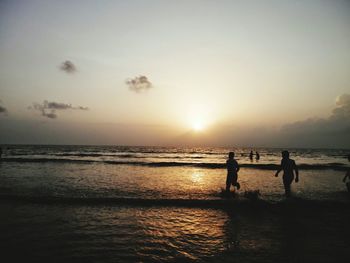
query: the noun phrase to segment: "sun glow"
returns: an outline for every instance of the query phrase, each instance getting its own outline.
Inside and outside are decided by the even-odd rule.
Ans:
[[[213,119],[212,108],[210,105],[204,104],[200,105],[193,102],[188,106],[187,111],[185,114],[187,116],[187,120],[186,127],[191,129],[190,130],[197,133],[206,131],[211,124],[212,126]]]
[[[203,130],[204,128],[204,126],[202,122],[198,121],[194,122],[192,126],[193,130],[198,132]]]

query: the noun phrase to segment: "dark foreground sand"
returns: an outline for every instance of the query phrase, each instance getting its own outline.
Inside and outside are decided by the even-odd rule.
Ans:
[[[228,247],[208,256],[202,257],[198,254],[193,257],[174,257],[171,261],[239,262],[349,262],[350,244],[350,203],[339,202],[309,201],[292,199],[274,204],[258,201],[254,202],[247,200],[238,202],[234,201],[210,202],[201,201],[185,202],[170,200],[158,203],[146,202],[140,205],[145,209],[149,209],[166,207],[171,210],[175,207],[182,206],[186,209],[192,209],[194,214],[197,210],[224,211],[227,215],[227,219],[223,225],[223,238]],[[95,246],[90,242],[97,236],[96,231],[100,231],[99,236],[104,235],[104,222],[99,222],[101,229],[91,229],[91,235],[85,236],[79,234],[79,229],[73,229],[70,216],[80,211],[82,206],[89,210],[99,211],[115,208],[121,204],[114,204],[112,199],[106,206],[93,201],[84,205],[79,202],[73,202],[69,205],[52,200],[48,202],[41,200],[11,200],[5,198],[0,201],[0,248],[1,262],[132,262],[143,262],[152,261],[156,258],[161,262],[162,256],[155,257],[123,256],[116,246],[108,253],[102,253],[89,254],[89,250],[82,246],[90,245]],[[72,238],[76,241],[77,247],[69,248],[65,245],[70,243]],[[60,231],[69,231],[74,230],[76,234],[63,236]],[[136,204],[130,203],[131,209],[142,209]],[[79,220],[93,220],[89,216],[82,216]],[[182,217],[180,213],[174,217]]]

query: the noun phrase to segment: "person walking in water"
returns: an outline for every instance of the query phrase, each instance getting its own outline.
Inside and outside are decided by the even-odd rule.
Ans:
[[[249,156],[249,157],[252,162],[253,158],[253,154],[254,155],[252,150],[251,149]]]
[[[289,158],[289,152],[287,151],[282,151],[282,157],[281,164],[274,177],[278,177],[278,175],[283,169],[283,182],[286,196],[289,197],[291,193],[291,183],[293,182],[294,178],[294,170],[295,172],[295,182],[297,183],[299,180],[299,174],[298,169],[295,163],[295,161]]]
[[[226,188],[226,192],[230,192],[230,189],[231,185],[235,186],[237,189],[238,190],[240,189],[240,185],[237,180],[238,180],[238,172],[240,169],[240,168],[237,162],[234,158],[235,155],[234,152],[229,152],[229,157],[227,161],[226,160],[227,171]]]
[[[258,161],[260,159],[260,155],[258,151],[256,151],[256,160]]]
[[[343,177],[343,182],[347,184],[346,185],[349,193],[350,193],[350,169],[348,169],[348,170],[344,178]],[[350,154],[347,156],[348,160],[349,162],[350,160]],[[346,181],[348,177],[348,181],[346,182]]]

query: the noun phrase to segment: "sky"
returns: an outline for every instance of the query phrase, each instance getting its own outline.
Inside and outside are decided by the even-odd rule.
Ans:
[[[125,145],[177,145],[279,147],[350,148],[350,1],[272,1],[154,1],[104,1],[70,1],[0,0],[0,144],[102,144]]]

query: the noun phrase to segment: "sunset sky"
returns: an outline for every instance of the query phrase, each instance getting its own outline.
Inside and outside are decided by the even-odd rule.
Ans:
[[[350,1],[118,1],[14,1],[0,1],[0,143],[159,145],[184,145],[310,147],[350,148]]]

